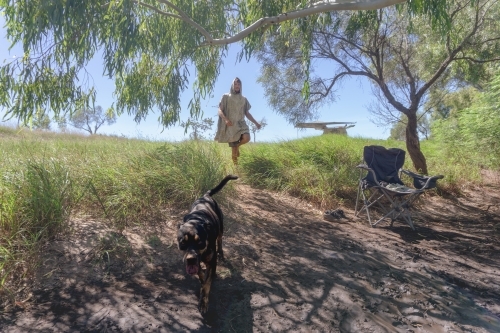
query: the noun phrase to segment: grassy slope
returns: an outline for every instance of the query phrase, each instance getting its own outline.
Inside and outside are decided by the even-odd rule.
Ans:
[[[235,170],[231,163],[229,147],[211,142],[196,142],[166,143],[101,136],[89,136],[23,131],[0,127],[0,176],[0,297],[8,297],[17,283],[30,275],[37,263],[36,255],[41,244],[63,230],[69,215],[75,212],[105,216],[119,229],[155,217],[160,210],[168,205],[187,208],[193,199],[219,182],[225,175],[236,171],[244,181],[256,187],[287,192],[326,208],[334,203],[353,203],[360,171],[354,167],[362,161],[363,146],[371,144],[404,148],[404,142],[373,140],[334,135],[321,136],[291,141],[245,145],[242,149],[239,168]],[[423,142],[422,147],[431,173],[447,175],[441,183],[442,188],[452,189],[459,187],[464,181],[479,182],[479,166],[463,156],[453,155],[432,142]],[[219,196],[219,200],[231,194],[231,186]],[[405,168],[412,169],[411,160],[407,156]]]
[[[323,135],[315,137],[283,142],[252,145],[245,147],[241,159],[241,165],[247,176],[246,180],[254,186],[281,191],[286,191],[293,195],[297,196],[324,206],[330,205],[330,201],[346,200],[351,202],[355,197],[357,181],[360,175],[359,170],[354,167],[362,162],[362,155],[363,147],[367,145],[381,145],[387,147],[394,147],[405,149],[404,142],[388,140],[376,140],[335,135]],[[428,167],[432,175],[441,174],[447,176],[440,183],[441,188],[451,190],[458,188],[465,182],[480,182],[480,171],[479,164],[473,161],[465,160],[463,156],[448,156],[446,149],[430,141],[422,143],[422,150],[427,159]],[[411,158],[407,154],[404,168],[413,170]]]

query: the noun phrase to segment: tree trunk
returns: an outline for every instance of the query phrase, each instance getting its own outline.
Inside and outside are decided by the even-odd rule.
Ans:
[[[417,120],[416,111],[410,111],[407,115],[408,121],[406,129],[406,147],[414,166],[415,170],[420,173],[427,175],[428,173],[427,167],[426,160],[423,154],[420,149],[420,145],[417,128]]]

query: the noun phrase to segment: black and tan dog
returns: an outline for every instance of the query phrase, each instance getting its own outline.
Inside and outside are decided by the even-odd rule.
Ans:
[[[177,234],[178,246],[181,251],[184,251],[184,261],[187,273],[191,275],[197,274],[201,283],[200,297],[198,306],[201,313],[206,314],[208,307],[209,294],[212,281],[216,274],[217,254],[223,259],[222,241],[223,229],[223,214],[217,203],[212,197],[224,187],[228,181],[238,179],[238,177],[233,175],[228,175],[214,188],[206,192],[203,197],[199,198],[192,204],[190,212],[184,216],[182,223],[179,223],[179,229]],[[205,274],[203,274],[200,264],[202,261],[206,267]]]

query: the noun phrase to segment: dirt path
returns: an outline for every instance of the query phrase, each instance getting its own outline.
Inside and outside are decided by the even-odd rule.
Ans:
[[[211,293],[212,313],[210,322],[204,322],[197,309],[198,280],[186,275],[174,240],[175,226],[183,212],[166,212],[167,220],[149,229],[140,226],[129,229],[122,234],[113,233],[103,222],[81,217],[72,221],[74,232],[53,243],[48,250],[39,281],[31,297],[0,317],[0,332],[389,332],[500,332],[500,187],[492,183],[477,191],[473,189],[460,200],[427,195],[422,202],[428,212],[415,214],[416,232],[397,222],[391,230],[386,223],[372,230],[364,219],[356,219],[352,210],[342,207],[351,221],[336,223],[323,221],[321,212],[295,198],[253,189],[244,185],[238,185],[240,201],[222,206],[226,216],[226,231],[224,241],[226,260],[220,263]]]

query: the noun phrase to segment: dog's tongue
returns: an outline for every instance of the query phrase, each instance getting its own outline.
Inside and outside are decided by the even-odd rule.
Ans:
[[[186,268],[186,272],[191,275],[197,274],[198,270],[198,266],[196,265],[187,265]]]

